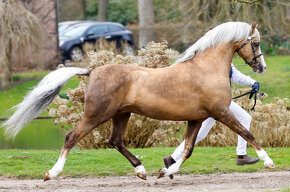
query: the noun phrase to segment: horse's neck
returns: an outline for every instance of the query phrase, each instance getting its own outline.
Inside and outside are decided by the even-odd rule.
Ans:
[[[207,49],[201,53],[198,53],[191,62],[194,66],[200,69],[202,69],[208,72],[219,73],[222,75],[228,75],[229,73],[232,60],[234,52],[234,44],[232,43],[221,43],[215,47],[212,47]]]

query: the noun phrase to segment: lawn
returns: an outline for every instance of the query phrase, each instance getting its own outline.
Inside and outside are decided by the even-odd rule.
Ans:
[[[55,125],[53,120],[35,120],[28,124],[17,136],[14,141],[9,140],[5,140],[3,133],[3,129],[0,129],[0,149],[8,148],[43,149],[48,149],[59,148],[63,145],[64,137],[60,131],[58,126]],[[10,113],[8,111],[9,109],[20,102],[21,102],[24,96],[31,88],[37,84],[38,80],[34,80],[32,81],[28,81],[20,85],[15,86],[8,90],[0,92],[0,103],[1,101],[0,110],[0,118],[8,118]],[[78,86],[78,81],[77,77],[74,77],[63,87],[62,91],[68,88],[74,88]],[[17,74],[14,76],[19,77],[19,80],[30,78],[36,76],[35,72],[27,74]],[[40,72],[39,79],[43,77],[48,72]],[[44,112],[41,116],[48,116],[48,112]]]
[[[290,148],[265,148],[269,155],[277,165],[276,169],[271,170],[264,168],[263,162],[261,161],[253,165],[236,166],[235,161],[235,147],[227,147],[223,148],[219,147],[196,147],[191,158],[189,159],[183,164],[179,173],[186,174],[201,174],[233,172],[275,171],[282,170],[290,170],[290,160],[289,156],[290,152]],[[76,177],[93,176],[129,175],[134,175],[134,170],[130,163],[119,152],[114,149],[84,150],[78,150],[72,150],[67,161],[64,169],[60,176]],[[0,175],[9,177],[24,178],[43,178],[44,173],[51,168],[57,160],[59,154],[59,150],[0,150]],[[171,154],[175,148],[146,148],[144,149],[129,149],[134,155],[138,156],[142,163],[144,165],[148,175],[155,175],[163,165],[162,157]],[[248,148],[248,154],[254,157],[257,156],[252,148]],[[28,158],[18,158],[14,156],[28,156]]]
[[[264,101],[268,103],[272,102],[274,97],[286,98],[290,98],[290,56],[275,56],[269,57],[265,56],[265,61],[267,65],[267,68],[265,72],[261,74],[255,73],[254,73],[250,67],[246,65],[242,59],[238,58],[239,59],[234,59],[233,62],[239,70],[245,74],[250,76],[254,79],[260,83],[260,91],[268,94],[268,98]],[[240,87],[246,87],[248,86],[238,86]],[[234,86],[239,87],[235,85],[234,85]]]

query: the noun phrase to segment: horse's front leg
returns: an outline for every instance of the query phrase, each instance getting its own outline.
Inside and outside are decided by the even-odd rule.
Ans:
[[[126,128],[128,121],[130,117],[130,113],[117,113],[113,118],[113,126],[111,135],[109,140],[110,144],[118,150],[123,156],[127,158],[135,169],[136,175],[140,178],[146,180],[146,173],[145,169],[140,160],[127,150],[123,143],[123,138],[124,132]]]
[[[202,123],[202,120],[198,120],[200,121],[189,121],[185,138],[185,145],[182,157],[181,159],[177,160],[177,162],[172,165],[167,169],[168,168],[164,168],[160,169],[157,175],[157,178],[162,178],[160,177],[168,176],[172,174],[177,172],[182,164],[190,157],[193,151],[195,142],[196,139],[200,128]]]
[[[250,144],[255,150],[260,159],[261,159],[264,161],[264,165],[268,168],[274,168],[276,167],[273,162],[271,158],[268,155],[261,147],[256,141],[253,135],[244,127],[241,124],[235,117],[231,111],[227,108],[223,110],[215,110],[220,112],[214,115],[216,116],[214,118],[227,126],[233,131],[237,133],[238,134]]]

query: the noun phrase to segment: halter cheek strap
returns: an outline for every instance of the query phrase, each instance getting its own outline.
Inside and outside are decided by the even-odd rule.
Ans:
[[[250,40],[253,54],[254,56],[252,60],[249,64],[248,62],[249,66],[251,62],[253,62],[255,62],[256,64],[257,60],[256,59],[260,57],[261,55],[262,57],[262,53],[260,53],[260,54],[256,56],[254,46],[252,39],[252,37]]]
[[[252,39],[252,37],[250,35],[247,39],[236,51],[237,52],[247,44],[250,39]]]
[[[245,61],[246,63],[252,67],[256,67],[255,66],[257,62],[257,58],[258,58],[264,54],[260,53],[260,54],[256,56],[254,47],[253,43],[252,38],[250,35],[247,39],[236,51],[237,52],[247,44],[249,40],[250,40],[252,51],[253,55],[254,55],[253,59],[249,62]]]

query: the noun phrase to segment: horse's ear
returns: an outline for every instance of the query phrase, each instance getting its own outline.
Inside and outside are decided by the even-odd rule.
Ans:
[[[253,22],[251,26],[251,35],[254,34],[256,27],[257,29],[258,24],[255,22]]]

